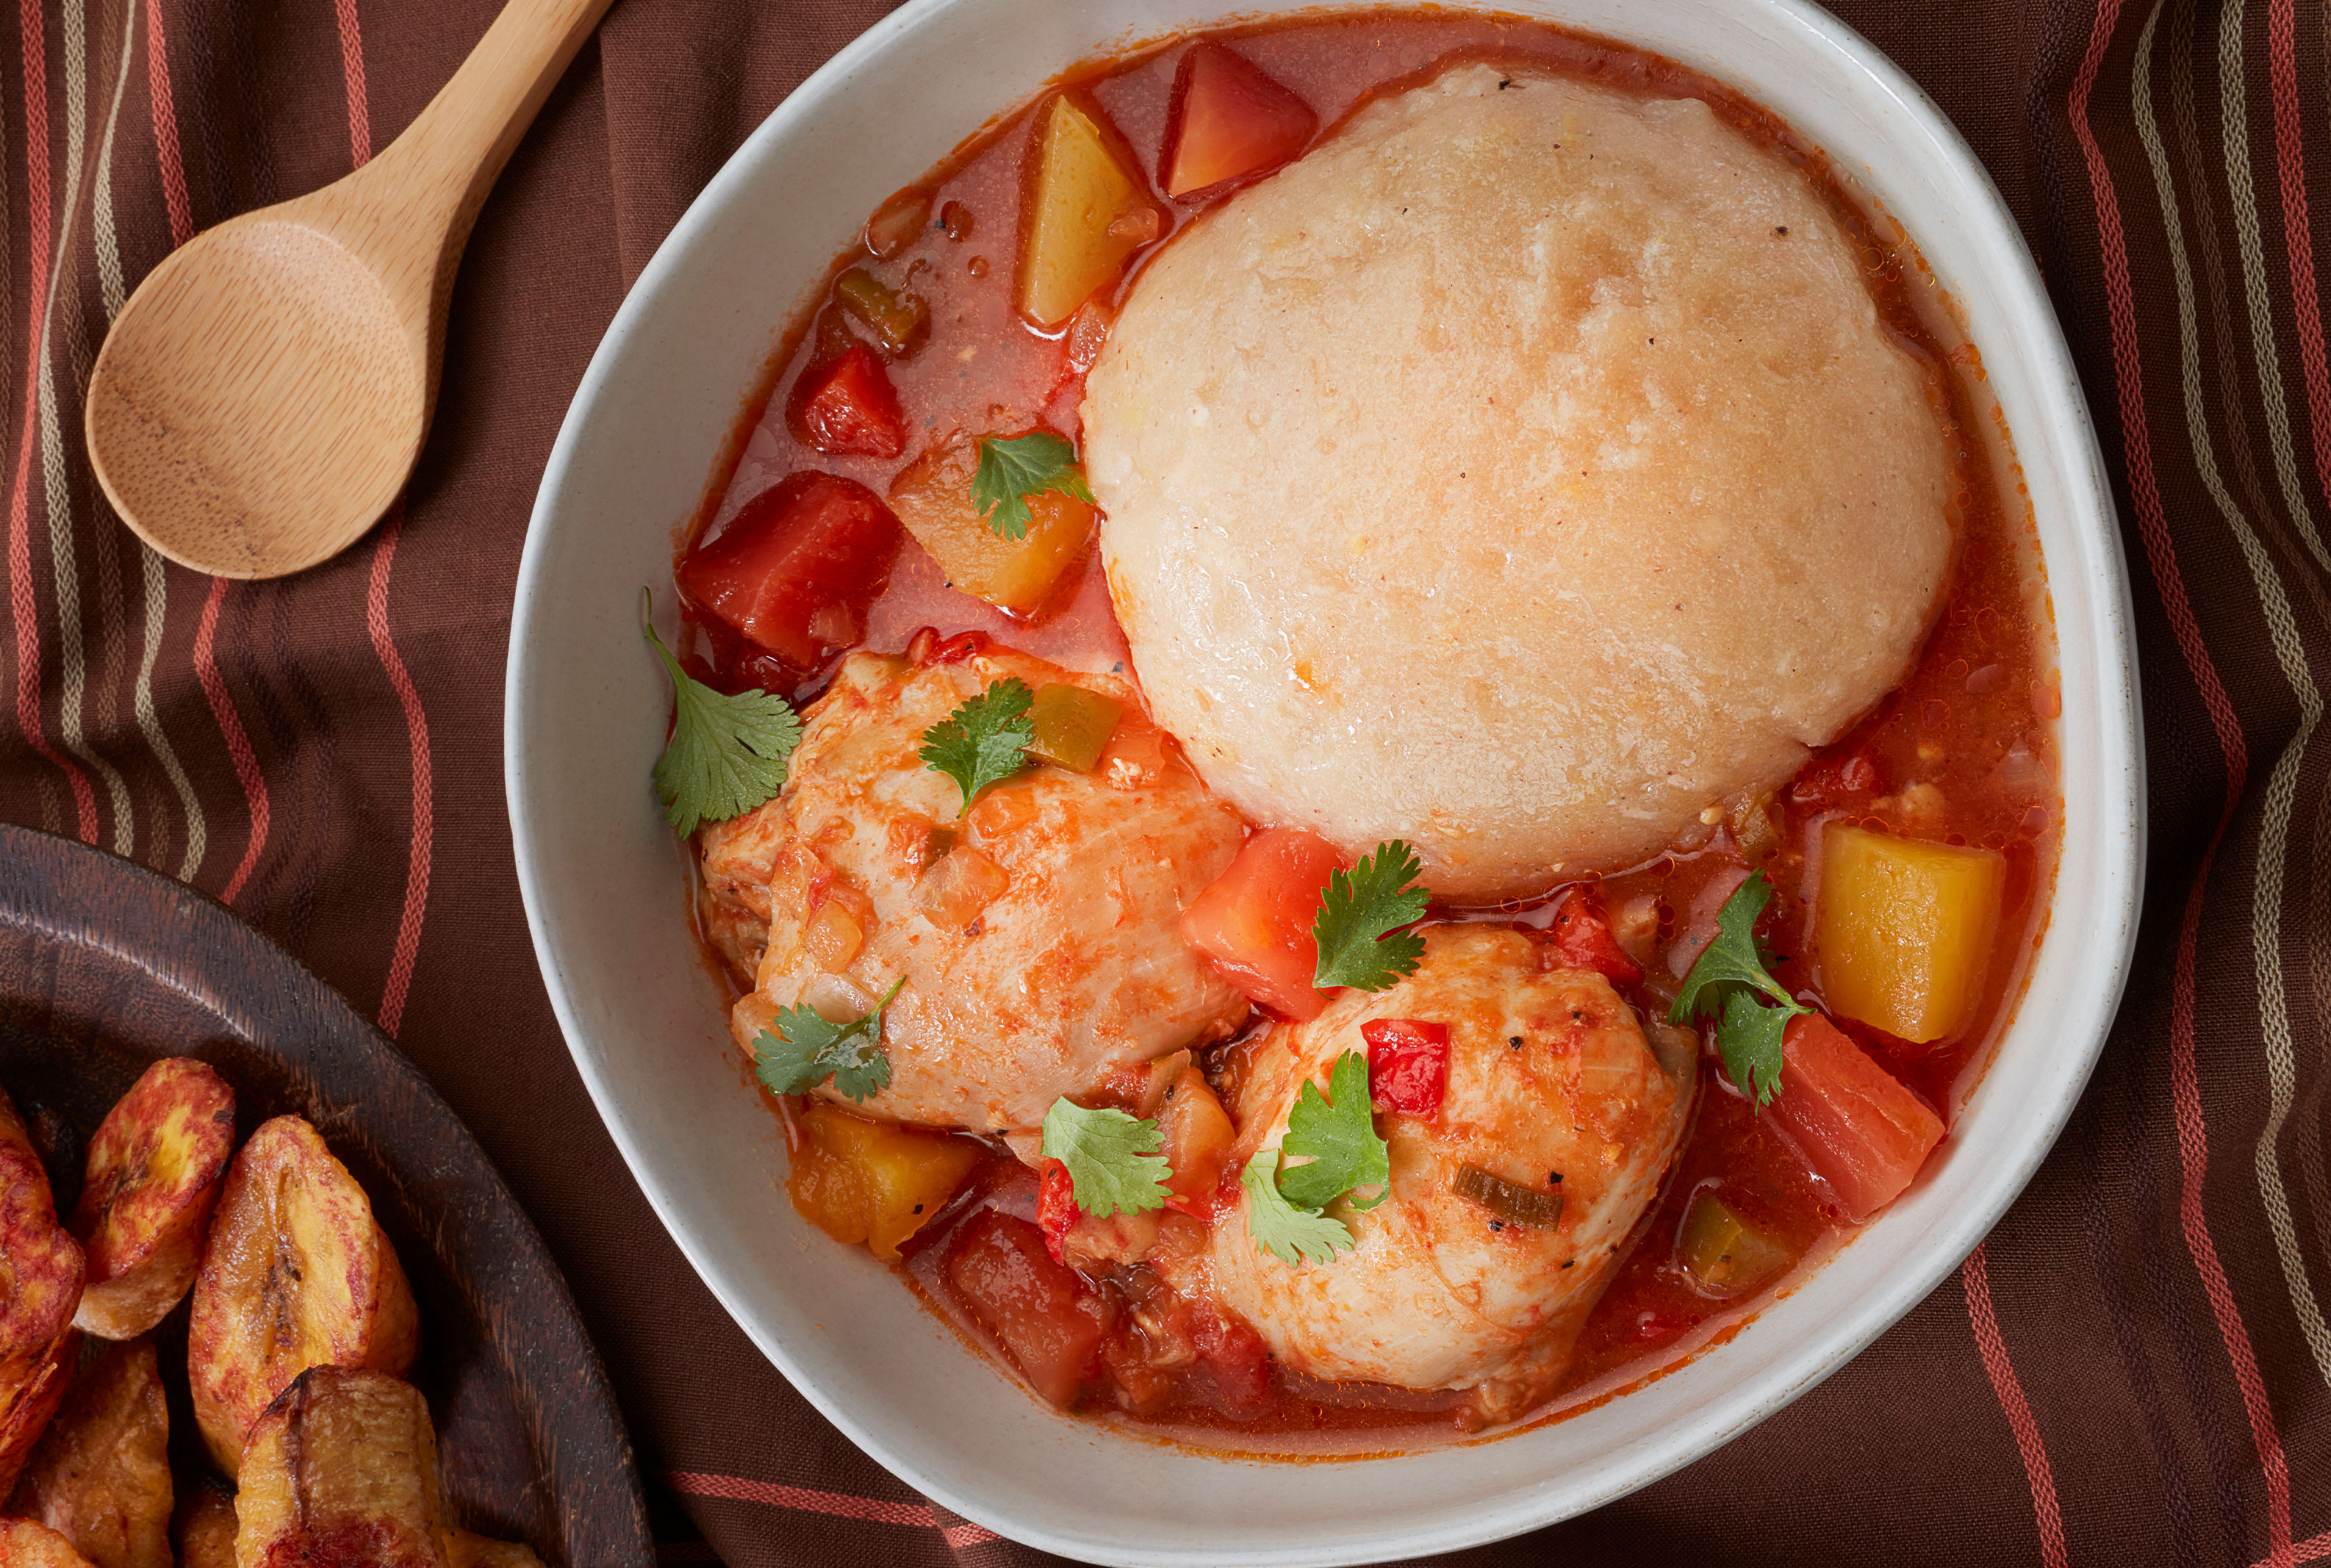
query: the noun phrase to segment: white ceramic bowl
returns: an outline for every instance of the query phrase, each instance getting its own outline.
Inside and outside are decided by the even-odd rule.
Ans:
[[[1727,1344],[1657,1383],[1579,1416],[1498,1441],[1384,1459],[1296,1467],[1222,1459],[1140,1441],[1049,1412],[966,1347],[870,1256],[810,1231],[784,1197],[782,1138],[744,1076],[686,922],[684,862],[653,802],[647,773],[669,710],[664,679],[636,630],[641,584],[669,603],[671,529],[696,506],[724,436],[778,332],[874,205],[1069,65],[1128,41],[1274,6],[1226,0],[914,0],[844,51],[773,113],[694,204],[632,291],[589,367],[548,463],[519,575],[507,685],[507,779],[519,875],[542,971],[580,1073],[650,1201],[706,1282],[760,1348],[827,1417],[911,1487],[1001,1534],[1073,1557],[1139,1564],[1348,1563],[1441,1552],[1516,1534],[1613,1499],[1708,1452],[1822,1379],[1935,1288],[1996,1221],[2050,1147],[2089,1072],[2123,986],[2140,883],[2142,777],[2127,589],[2104,472],[2074,371],[2031,261],[1988,177],[1932,102],[1860,36],[1802,0],[1498,0],[1668,54],[1739,88],[1781,114],[1906,225],[1962,309],[2014,439],[2042,541],[2061,652],[2063,792],[2069,816],[2051,924],[2014,1026],[1923,1182],[1835,1259]]]

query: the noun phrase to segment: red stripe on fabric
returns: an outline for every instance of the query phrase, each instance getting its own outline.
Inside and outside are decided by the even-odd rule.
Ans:
[[[2012,1431],[2031,1487],[2043,1562],[2050,1568],[2069,1568],[2069,1554],[2058,1497],[2044,1441],[2016,1373],[1998,1322],[1989,1285],[1984,1248],[1979,1245],[1963,1264],[1963,1282],[1973,1334],[1988,1374]]]
[[[251,828],[245,852],[221,896],[223,902],[232,905],[255,867],[269,835],[270,806],[266,784],[251,745],[214,658],[214,642],[218,614],[229,580],[214,577],[200,616],[193,654],[197,678],[223,734],[249,807]]]
[[[2271,0],[2268,9],[2269,71],[2278,169],[2296,320],[2318,480],[2331,487],[2331,365],[2326,365],[2325,338],[2313,258],[2295,52],[2293,0]]]
[[[353,166],[361,166],[368,161],[371,153],[366,83],[360,23],[355,0],[334,0],[343,65]]]
[[[407,727],[413,788],[412,824],[405,898],[377,1022],[384,1033],[395,1038],[414,966],[427,905],[433,836],[433,784],[430,736],[424,708],[390,634],[387,608],[390,577],[404,518],[400,501],[385,522],[374,555],[367,594],[366,623],[373,647],[399,698]]]
[[[74,798],[79,838],[93,844],[99,834],[94,788],[81,769],[48,740],[41,715],[42,670],[37,604],[32,581],[29,522],[30,454],[35,437],[41,343],[48,297],[51,234],[50,179],[45,71],[45,34],[42,0],[20,0],[20,19],[27,133],[26,150],[31,296],[29,309],[24,417],[10,504],[9,537],[10,603],[16,659],[16,707],[18,724],[35,751],[65,774]]]
[[[245,798],[249,832],[245,851],[222,893],[222,901],[232,905],[246,883],[265,847],[270,829],[270,803],[266,784],[247,736],[216,665],[214,649],[218,613],[228,585],[225,578],[214,578],[200,618],[193,654],[196,677],[221,731]],[[157,164],[165,194],[174,247],[183,245],[192,237],[193,227],[169,76],[166,35],[159,0],[147,0],[148,80]]]
[[[184,245],[193,235],[190,203],[177,134],[160,0],[147,0],[147,62],[152,119],[159,168],[174,247]]]
[[[2189,893],[2174,971],[2172,1026],[2172,1100],[2181,1161],[2180,1221],[2241,1393],[2267,1487],[2269,1563],[2279,1568],[2293,1563],[2288,1467],[2250,1336],[2212,1237],[2203,1200],[2208,1161],[2208,1136],[2195,1064],[2194,1012],[2199,927],[2207,879],[2247,779],[2247,744],[2192,609],[2165,518],[2152,461],[2128,254],[2114,182],[2088,121],[2088,102],[2120,9],[2120,0],[2103,0],[2069,96],[2069,116],[2091,181],[2107,288],[2118,407],[2130,482],[2150,571],[2184,659],[2211,717],[2224,760],[2227,783],[2223,806]]]
[[[2312,1562],[2331,1555],[2331,1532],[2326,1532],[2296,1544],[2293,1549],[2292,1562],[2299,1563]],[[2253,1568],[2268,1568],[2270,1559],[2253,1565]]]
[[[744,1478],[700,1472],[666,1472],[664,1480],[683,1495],[749,1502],[831,1516],[927,1528],[938,1528],[938,1519],[927,1505],[899,1503],[764,1482]]]
[[[433,832],[432,755],[425,708],[394,641],[387,616],[388,591],[404,512],[401,497],[385,521],[376,548],[368,583],[366,624],[375,652],[397,695],[406,722],[412,784],[412,824],[405,896],[376,1022],[390,1038],[397,1035],[414,970],[426,911]],[[363,166],[371,153],[363,41],[355,0],[335,0],[354,166]]]
[[[996,1534],[975,1524],[967,1523],[947,1527],[942,1532],[943,1538],[951,1548],[958,1549],[995,1541],[1002,1539]]]

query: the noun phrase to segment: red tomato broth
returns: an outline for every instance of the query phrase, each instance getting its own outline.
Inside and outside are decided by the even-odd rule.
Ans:
[[[1510,61],[1663,95],[1703,98],[1722,119],[1801,166],[1864,252],[1867,280],[1882,317],[1924,368],[1960,478],[1949,512],[1959,541],[1949,588],[1916,666],[1900,687],[1768,803],[1761,836],[1736,816],[1643,866],[1600,879],[1594,889],[1606,911],[1652,901],[1658,914],[1647,977],[1622,991],[1649,1017],[1661,1014],[1747,861],[1744,833],[1778,890],[1764,927],[1785,986],[1819,1002],[1807,937],[1824,824],[1851,820],[1999,851],[2008,858],[2007,894],[1975,1022],[1955,1039],[1915,1046],[1842,1017],[1833,1021],[1949,1124],[2011,1017],[2046,918],[2061,818],[2051,724],[2057,709],[2044,580],[2027,508],[2003,489],[2002,454],[1972,350],[1939,347],[1956,334],[1929,273],[1898,229],[1872,219],[1834,180],[1826,159],[1760,107],[1670,61],[1520,18],[1397,12],[1318,16],[1212,33],[1318,110],[1324,134],[1372,98],[1405,88],[1460,57]],[[1075,438],[1082,374],[1069,363],[1068,329],[1039,334],[1015,312],[1013,277],[1032,102],[978,133],[917,187],[931,214],[917,236],[885,261],[858,245],[836,261],[826,283],[857,265],[928,305],[928,339],[885,366],[907,420],[906,451],[897,460],[814,451],[787,425],[786,398],[819,359],[816,309],[784,339],[730,472],[710,495],[694,533],[706,545],[758,493],[804,468],[853,479],[880,495],[905,463],[956,433],[1013,433],[1042,423]],[[1710,1046],[1693,1124],[1674,1169],[1584,1331],[1562,1391],[1531,1420],[1559,1419],[1660,1375],[1724,1340],[1853,1232],[1781,1128],[1721,1079]],[[1238,1408],[1197,1375],[1137,1415],[1113,1409],[1109,1379],[1089,1373],[1078,1406],[1135,1432],[1237,1451],[1349,1455],[1460,1439],[1458,1394],[1322,1384],[1280,1368],[1268,1401]],[[863,647],[897,651],[926,625],[943,637],[971,630],[1074,669],[1123,671],[1130,663],[1093,547],[1033,613],[1016,617],[949,586],[935,560],[910,537],[866,613]],[[1174,81],[1189,40],[1177,40],[1064,78],[1131,147],[1173,233],[1242,182],[1169,201],[1157,187]],[[963,1193],[903,1247],[902,1273],[937,1312],[1000,1360],[995,1333],[949,1284],[946,1259],[966,1223],[991,1207],[1035,1222],[1038,1178],[1007,1151],[993,1146]],[[1693,1193],[1711,1186],[1742,1218],[1800,1259],[1795,1269],[1735,1300],[1703,1295],[1676,1260],[1674,1243]],[[693,667],[726,687],[759,684],[812,695],[832,670],[785,670],[691,612]],[[1495,911],[1435,908],[1433,917],[1513,919],[1549,927],[1566,889]],[[1251,1031],[1202,1056],[1210,1080],[1232,1106]],[[1094,1289],[1119,1307],[1150,1288],[1140,1265],[1100,1270]],[[1136,254],[1110,304],[1121,299],[1152,248]]]

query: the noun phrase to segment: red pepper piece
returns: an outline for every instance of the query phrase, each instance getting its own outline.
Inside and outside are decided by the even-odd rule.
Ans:
[[[1637,985],[1643,980],[1644,970],[1618,945],[1599,896],[1588,889],[1578,888],[1567,894],[1555,917],[1552,929],[1555,950],[1566,966],[1598,972],[1618,988]]]
[[[860,455],[888,459],[901,455],[905,443],[905,423],[899,402],[880,359],[865,345],[854,344],[836,358],[805,371],[796,384],[788,408],[788,422],[796,437],[822,453]]]
[[[945,664],[963,661],[985,651],[991,641],[987,632],[972,630],[960,632],[935,644],[921,662],[927,665]]]
[[[1377,1019],[1362,1023],[1361,1033],[1368,1046],[1371,1093],[1378,1108],[1428,1119],[1437,1117],[1446,1088],[1450,1055],[1450,1032],[1445,1024],[1417,1020]]]
[[[1065,1239],[1081,1215],[1073,1195],[1073,1181],[1065,1164],[1057,1160],[1047,1160],[1043,1168],[1038,1197],[1038,1219],[1047,1249],[1055,1261],[1064,1262]]]

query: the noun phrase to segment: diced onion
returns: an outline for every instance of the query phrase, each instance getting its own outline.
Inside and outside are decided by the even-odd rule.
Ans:
[[[812,977],[803,989],[802,1001],[831,1023],[845,1024],[864,1017],[873,1010],[879,997],[843,974],[823,974]]]
[[[1009,887],[1009,876],[992,860],[970,845],[958,844],[921,873],[911,896],[914,906],[937,926],[957,928],[967,926]]]
[[[856,917],[842,901],[831,899],[822,904],[804,929],[803,943],[805,954],[817,970],[836,974],[848,967],[863,946],[864,929]]]

